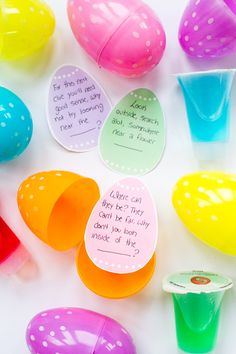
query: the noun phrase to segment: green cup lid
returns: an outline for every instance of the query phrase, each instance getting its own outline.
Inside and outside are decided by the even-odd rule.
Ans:
[[[200,271],[192,271],[188,272],[181,272],[173,274],[164,279],[163,284],[163,290],[169,293],[182,294],[194,293],[198,294],[203,293],[208,293],[225,291],[233,287],[233,283],[231,279],[223,275],[208,272]]]

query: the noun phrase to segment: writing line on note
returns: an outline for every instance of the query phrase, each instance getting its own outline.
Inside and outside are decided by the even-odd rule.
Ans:
[[[98,249],[97,250],[104,253],[108,253],[124,256],[131,257],[131,255],[117,252],[109,251]]]
[[[85,134],[94,130],[98,128],[92,128],[88,130],[80,133],[71,135],[70,137],[73,137]]]
[[[115,143],[113,144],[119,147],[121,147],[131,150],[136,151],[141,153],[144,151],[130,147],[124,145],[120,145],[120,144]]]

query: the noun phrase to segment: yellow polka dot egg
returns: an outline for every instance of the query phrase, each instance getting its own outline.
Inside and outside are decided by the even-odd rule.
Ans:
[[[200,172],[186,176],[180,179],[176,185],[173,195],[173,204],[178,215],[189,231],[205,243],[227,254],[236,256],[236,221],[235,217],[236,213],[236,175],[228,174],[220,172],[214,172]]]
[[[139,0],[95,0],[91,1],[85,0],[68,0],[68,14],[71,27],[74,34],[78,42],[91,57],[96,61],[98,65],[108,70],[129,78],[136,77],[144,75],[153,69],[160,61],[163,55],[166,44],[166,38],[164,30],[160,21],[151,8]]]
[[[5,162],[13,159],[17,157],[25,150],[29,143],[32,137],[33,125],[30,112],[21,99],[12,92],[3,87],[0,87],[0,162]]]
[[[55,21],[54,14],[46,3],[42,0],[5,0],[0,2],[0,59],[7,60],[18,59],[30,55],[44,46],[53,33],[55,26]]]

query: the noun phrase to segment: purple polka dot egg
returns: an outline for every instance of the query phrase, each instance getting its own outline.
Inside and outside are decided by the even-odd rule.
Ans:
[[[139,0],[103,0],[105,1],[95,0],[91,1],[85,0],[68,0],[68,16],[72,30],[78,42],[83,48],[97,63],[101,67],[125,77],[131,78],[144,75],[152,70],[160,61],[163,55],[166,44],[166,38],[164,30],[160,21],[151,8]]]
[[[225,56],[234,53],[236,50],[236,4],[235,0],[190,0],[190,1],[183,15],[180,26],[179,33],[179,41],[184,51],[190,56],[198,58],[212,58]]]
[[[110,318],[92,311],[76,308],[60,308],[46,311],[40,313],[32,319],[28,326],[26,336],[27,343],[31,354],[84,354],[137,354],[131,337],[127,331],[117,322]]]

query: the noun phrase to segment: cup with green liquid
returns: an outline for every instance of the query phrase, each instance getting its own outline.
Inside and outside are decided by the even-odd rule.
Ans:
[[[226,291],[232,288],[233,284],[230,278],[217,274],[199,271],[194,271],[190,272],[183,272],[174,274],[166,278],[163,282],[163,290],[172,294],[174,305],[177,339],[179,348],[185,352],[192,353],[208,353],[214,350],[216,345],[221,307],[223,298]]]

